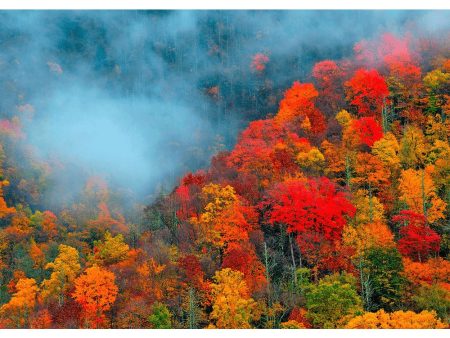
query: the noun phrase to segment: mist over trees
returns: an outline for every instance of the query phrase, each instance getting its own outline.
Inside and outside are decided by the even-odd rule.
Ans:
[[[216,11],[139,11],[0,12],[0,248],[0,328],[449,328],[449,152],[450,42],[448,12]]]

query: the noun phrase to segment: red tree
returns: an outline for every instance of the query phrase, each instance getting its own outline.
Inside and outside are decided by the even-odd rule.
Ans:
[[[426,260],[433,254],[435,254],[439,251],[441,238],[436,232],[426,225],[426,219],[424,215],[418,214],[408,210],[402,210],[399,215],[393,217],[392,220],[403,225],[400,231],[401,238],[398,242],[398,246],[399,250],[403,255],[407,256],[416,261],[421,261]]]
[[[357,108],[359,114],[363,116],[374,116],[378,119],[380,119],[383,104],[389,93],[387,85],[383,77],[374,69],[372,70],[360,69],[355,72],[353,77],[348,81],[345,84],[347,91],[347,99],[351,104]]]
[[[327,178],[323,177],[317,180],[294,180],[285,182],[278,185],[270,192],[270,203],[272,207],[270,213],[270,224],[279,223],[287,225],[287,231],[295,234],[300,250],[314,266],[317,271],[336,249],[336,242],[340,241],[343,229],[347,222],[346,217],[355,215],[355,208],[346,198],[345,193],[336,191],[336,185]]]
[[[255,252],[247,242],[246,245],[236,246],[226,252],[223,259],[222,268],[230,268],[242,272],[251,293],[261,291],[266,287],[265,268],[259,260]]]
[[[370,147],[378,140],[383,137],[383,133],[382,128],[376,120],[372,117],[363,117],[357,120],[353,120],[351,125],[352,129],[356,133],[359,138],[361,143],[365,144]]]

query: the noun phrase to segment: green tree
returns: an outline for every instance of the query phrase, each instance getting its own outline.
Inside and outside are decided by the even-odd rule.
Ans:
[[[441,319],[448,323],[450,319],[450,292],[443,288],[438,285],[434,284],[435,285],[423,285],[420,287],[412,298],[415,304],[417,311],[430,310],[428,311],[434,310]]]
[[[172,327],[171,319],[172,315],[166,305],[158,302],[157,302],[153,305],[152,309],[152,313],[149,317],[149,321],[152,325],[153,328],[158,329],[171,329]]]
[[[350,318],[362,311],[361,300],[356,291],[356,279],[352,276],[344,273],[340,275],[336,274],[326,277],[319,281],[319,284],[312,286],[306,296],[306,306],[308,310],[307,316],[316,328],[336,328],[344,326]]]
[[[405,280],[401,274],[403,270],[402,258],[396,247],[390,248],[373,247],[366,251],[363,259],[364,273],[368,278],[370,282],[372,291],[371,299],[371,303],[374,308],[370,310],[377,310],[382,308],[388,311],[396,310],[398,306],[398,301],[401,299],[403,286],[405,285]]]

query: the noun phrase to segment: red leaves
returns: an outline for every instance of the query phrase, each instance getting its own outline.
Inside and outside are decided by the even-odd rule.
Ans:
[[[373,117],[363,117],[357,120],[353,120],[351,125],[352,129],[356,132],[359,138],[361,143],[365,144],[370,147],[378,140],[382,138],[383,134],[382,127],[378,123]]]
[[[266,55],[262,53],[258,53],[254,55],[254,56],[251,63],[251,69],[255,71],[260,73],[264,71],[266,67],[266,65],[269,61],[269,57]]]
[[[267,282],[265,276],[265,269],[261,262],[260,262],[253,249],[247,246],[235,246],[235,247],[227,251],[223,260],[222,268],[230,268],[242,272],[251,293],[261,291],[266,287]]]
[[[329,60],[325,60],[315,64],[312,71],[312,75],[317,81],[320,88],[327,88],[332,87],[335,81],[341,77],[342,72],[334,61]]]
[[[196,256],[192,255],[187,255],[180,258],[178,262],[178,265],[181,271],[184,272],[185,281],[189,284],[198,289],[201,289],[204,281],[204,274],[199,260]]]
[[[316,239],[319,240],[323,236],[324,239],[332,241],[340,239],[343,227],[346,223],[345,217],[354,215],[355,209],[342,192],[337,192],[336,187],[329,179],[323,177],[318,180],[310,180],[306,182],[302,180],[289,181],[278,185],[270,194],[273,202],[273,207],[270,216],[270,222],[286,224],[288,227],[288,231],[297,233],[300,237],[305,233],[315,234]]]
[[[399,250],[403,255],[407,256],[416,261],[423,261],[428,259],[433,254],[435,254],[439,251],[441,238],[436,232],[426,225],[426,220],[425,216],[406,210],[402,210],[399,215],[393,217],[392,220],[399,223],[407,224],[400,229],[401,238],[398,242],[398,246]]]
[[[298,147],[305,143],[309,146],[309,142],[306,139],[298,137],[295,133],[291,133],[272,119],[253,121],[241,134],[237,144],[228,159],[229,166],[237,168],[238,171],[254,175],[258,178],[260,187],[266,188],[274,178],[280,179],[285,175],[294,173],[297,169],[295,162],[295,152]]]
[[[369,70],[363,69],[359,69],[351,79],[345,83],[347,90],[347,99],[351,104],[357,108],[359,114],[363,116],[374,116],[378,119],[380,119],[383,104],[389,93],[387,85],[383,77],[375,69]]]

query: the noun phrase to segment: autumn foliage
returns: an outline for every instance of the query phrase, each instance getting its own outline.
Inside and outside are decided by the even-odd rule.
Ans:
[[[450,303],[449,222],[450,171],[449,118],[450,60],[435,41],[411,36],[383,35],[376,39],[361,41],[354,46],[354,55],[337,60],[324,60],[312,65],[310,77],[293,72],[281,85],[275,86],[276,53],[248,53],[243,76],[264,85],[264,93],[240,93],[244,98],[270,95],[273,111],[267,115],[251,110],[253,121],[243,124],[233,146],[229,140],[221,147],[208,143],[213,150],[227,148],[213,156],[209,167],[187,172],[170,188],[162,180],[158,191],[137,203],[128,189],[117,189],[101,176],[90,176],[72,202],[61,202],[57,208],[49,204],[50,172],[57,173],[63,166],[57,159],[43,160],[34,155],[21,120],[25,113],[40,113],[28,104],[17,105],[18,117],[0,118],[0,328],[257,328],[448,328]],[[224,109],[233,109],[231,103],[223,101],[235,83],[220,86],[210,79],[200,91]],[[210,58],[227,53],[212,43]],[[52,73],[60,68],[49,62]],[[230,58],[223,67],[234,67]]]

